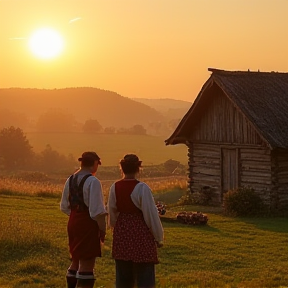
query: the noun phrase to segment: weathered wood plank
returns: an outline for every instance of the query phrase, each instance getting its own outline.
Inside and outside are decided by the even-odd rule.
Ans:
[[[255,171],[247,170],[243,170],[240,172],[242,177],[248,176],[260,178],[267,179],[267,178],[271,178],[271,170],[270,172],[268,171],[266,172],[254,170]]]
[[[201,183],[202,186],[204,186],[206,185],[202,183],[209,183],[209,186],[215,186],[213,185],[217,186],[220,185],[220,181],[221,182],[219,178],[215,177],[203,177],[203,175],[202,175],[199,177],[200,174],[196,175],[198,176],[194,175],[193,179],[194,183]]]
[[[279,178],[278,179],[278,183],[281,184],[288,184],[288,178],[286,177],[282,177],[284,178],[281,177]]]
[[[247,154],[251,153],[254,154],[267,155],[271,155],[271,151],[269,149],[257,148],[258,149],[252,148],[244,148],[244,147],[240,149],[240,153]]]
[[[220,153],[220,148],[219,151],[215,152],[217,151],[210,151],[206,150],[208,151],[202,150],[195,150],[193,151],[193,155],[189,155],[189,156],[206,157],[219,158],[221,154]]]
[[[248,160],[252,161],[267,162],[271,161],[271,159],[269,155],[254,154],[250,153],[241,153],[240,155],[240,159],[243,161]]]
[[[216,167],[220,169],[220,163],[219,159],[215,160],[217,159],[206,159],[200,158],[202,159],[196,158],[198,159],[194,159],[191,161],[189,161],[189,166],[194,167],[197,165],[206,165],[212,167]]]
[[[213,164],[214,163],[218,165],[220,165],[221,161],[220,163],[220,157],[200,157],[196,156],[194,157],[189,159],[189,162],[192,163],[202,163],[204,162]]]
[[[285,169],[285,170],[278,169],[278,171],[277,175],[279,179],[280,177],[283,178],[287,178],[288,180],[288,170]]]
[[[199,150],[208,151],[212,151],[216,152],[219,151],[219,145],[212,144],[198,143],[194,143],[193,146],[193,150]]]
[[[211,180],[217,182],[221,180],[219,179],[221,179],[219,175],[209,175],[201,173],[196,173],[192,172],[191,175],[192,178],[195,182],[195,179],[203,179],[201,180],[209,179],[210,182]]]
[[[262,170],[271,171],[271,163],[269,162],[247,161],[241,161],[241,164],[242,170]]]
[[[216,176],[220,177],[220,169],[207,168],[205,167],[198,166],[193,168],[193,174],[201,174],[211,176]]]
[[[204,163],[189,163],[189,170],[190,172],[194,172],[197,171],[198,173],[198,166],[199,168],[208,169],[215,169],[220,170],[219,167],[221,166],[217,165],[213,165]]]
[[[258,191],[264,191],[264,193],[268,193],[269,195],[269,190],[270,192],[272,186],[270,185],[259,183],[253,183],[253,187],[251,184],[252,183],[241,182],[241,186],[244,187],[250,187]]]
[[[251,176],[242,175],[241,178],[241,185],[246,186],[250,185],[251,187],[252,185],[253,184],[260,184],[271,185],[271,179],[267,178]]]

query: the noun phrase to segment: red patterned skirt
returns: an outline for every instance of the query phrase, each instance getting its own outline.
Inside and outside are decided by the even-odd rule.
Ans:
[[[152,234],[147,226],[141,213],[130,214],[126,213],[120,213],[117,219],[113,232],[112,257],[118,260],[132,261],[136,263],[159,263],[157,253],[157,248],[156,243]]]
[[[80,212],[72,209],[69,219],[68,224],[67,230],[68,228],[69,249],[72,259],[87,259],[97,257],[101,257],[101,248],[99,234],[99,228],[97,222],[93,220],[90,216],[88,209]]]

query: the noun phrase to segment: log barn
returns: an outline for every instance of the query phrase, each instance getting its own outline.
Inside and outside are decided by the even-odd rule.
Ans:
[[[165,141],[166,145],[187,144],[189,169],[188,174],[188,186],[191,193],[200,192],[208,187],[213,195],[212,204],[221,204],[223,200],[223,194],[229,190],[241,187],[252,187],[271,209],[284,209],[288,207],[288,73],[271,72],[227,71],[209,68],[208,71],[212,72],[209,78],[204,84],[193,104],[170,137]]]

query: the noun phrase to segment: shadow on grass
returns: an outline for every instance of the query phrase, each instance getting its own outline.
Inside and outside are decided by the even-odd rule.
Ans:
[[[3,239],[4,240],[0,240],[0,254],[1,264],[5,264],[6,263],[16,261],[14,260],[20,261],[32,255],[42,255],[53,249],[54,250],[59,248],[53,246],[49,240],[43,239],[38,239],[35,241],[31,241],[26,243],[24,242],[16,242],[11,240]]]
[[[26,275],[36,274],[41,275],[51,275],[51,271],[45,266],[45,263],[43,263],[37,260],[30,260],[30,259],[28,260],[18,264],[18,268],[16,270],[17,274]]]
[[[220,206],[214,206],[188,205],[182,205],[178,203],[175,204],[177,205],[172,205],[169,207],[171,211],[176,213],[185,211],[189,212],[193,211],[196,212],[198,211],[206,214],[210,214],[223,215],[223,208]]]
[[[178,228],[185,227],[202,230],[203,231],[212,232],[216,232],[220,233],[220,230],[216,228],[209,226],[209,224],[206,224],[202,225],[203,224],[197,225],[192,225],[180,223],[176,218],[167,217],[163,216],[161,216],[161,221],[167,223],[171,223],[176,225],[180,227]]]
[[[246,218],[242,217],[238,219],[248,224],[252,224],[253,225],[258,229],[272,232],[283,233],[288,233],[288,227],[287,222],[288,224],[288,218],[286,217],[260,217],[250,218],[252,217]]]

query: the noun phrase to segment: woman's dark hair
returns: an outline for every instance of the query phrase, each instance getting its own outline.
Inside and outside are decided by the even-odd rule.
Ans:
[[[138,157],[134,154],[126,154],[123,159],[120,161],[120,165],[122,170],[124,174],[133,174],[139,172],[139,168],[141,167],[142,160],[141,162]]]

